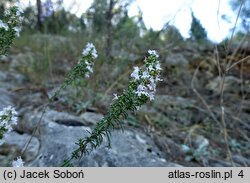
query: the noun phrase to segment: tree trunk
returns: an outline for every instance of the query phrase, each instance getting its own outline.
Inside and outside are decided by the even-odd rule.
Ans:
[[[113,12],[112,13],[115,3],[115,1],[114,0],[110,0],[108,12],[107,10],[106,15],[106,19],[107,25],[106,30],[107,30],[106,47],[106,56],[109,60],[111,57],[112,48],[113,38],[113,33],[112,20],[114,15]]]
[[[41,0],[37,0],[37,27],[40,32],[41,32],[43,31],[43,27],[41,17],[42,12],[41,7]]]

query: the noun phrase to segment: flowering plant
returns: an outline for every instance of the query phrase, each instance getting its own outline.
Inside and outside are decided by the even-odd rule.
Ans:
[[[145,64],[146,68],[144,69],[137,67],[134,68],[134,71],[131,75],[132,79],[129,84],[127,90],[124,91],[122,95],[118,96],[116,94],[113,101],[110,106],[108,113],[96,126],[92,132],[89,132],[89,136],[79,139],[77,143],[78,147],[77,149],[73,151],[70,158],[64,160],[63,166],[72,166],[71,160],[81,158],[84,154],[88,154],[94,149],[101,145],[105,137],[107,138],[109,145],[110,143],[110,138],[112,129],[117,126],[122,129],[121,119],[127,117],[129,111],[134,111],[138,109],[149,100],[153,100],[157,81],[160,81],[159,76],[161,68],[158,59],[158,54],[153,50],[148,50],[149,56],[145,58]]]
[[[18,36],[19,36],[21,30],[20,26],[23,19],[21,15],[23,14],[23,10],[20,8],[20,4],[18,4],[18,6],[11,7],[10,9],[4,12],[4,15],[2,21],[0,18],[0,55],[4,55],[13,42],[14,38]],[[17,124],[17,113],[14,107],[9,106],[5,108],[4,107],[0,113],[0,145],[4,144],[4,140],[8,134],[10,132],[14,129],[11,127]],[[17,160],[12,162],[13,167],[18,167],[23,166],[23,163],[21,157],[17,158]]]
[[[21,15],[23,12],[20,6],[14,6],[13,8],[12,6],[9,10],[5,11],[4,16],[2,20],[0,20],[0,55],[6,54],[7,51],[11,44],[12,44],[15,37],[19,36],[20,30],[21,30],[20,25],[22,20],[22,16]]]
[[[1,111],[0,112],[0,144],[1,146],[4,142],[4,138],[8,132],[12,131],[12,126],[17,124],[17,113],[15,109],[13,107],[9,106],[5,108]]]
[[[81,158],[84,154],[88,154],[93,150],[101,145],[105,138],[108,140],[109,145],[111,144],[110,140],[111,132],[115,127],[123,128],[122,119],[127,117],[129,111],[136,111],[143,105],[149,101],[154,100],[154,97],[156,89],[156,83],[160,80],[159,76],[161,69],[159,61],[159,56],[155,50],[149,50],[148,55],[145,59],[145,66],[140,68],[138,67],[134,67],[128,87],[120,96],[116,95],[112,101],[108,113],[96,126],[86,137],[78,139],[78,148],[74,150],[69,158],[64,161],[63,166],[71,166],[71,160]],[[94,60],[98,57],[95,47],[92,43],[88,43],[82,52],[82,55],[77,64],[68,74],[59,88],[51,98],[51,101],[57,97],[62,90],[76,81],[83,78],[88,78],[93,71]],[[19,27],[21,20],[20,16],[23,12],[19,7],[15,6],[5,13],[3,20],[0,20],[0,55],[5,54],[12,43],[14,38],[19,35],[20,28]],[[5,142],[3,139],[6,134],[12,130],[12,126],[17,124],[17,113],[13,107],[9,106],[0,111],[0,145]],[[13,167],[22,167],[24,163],[21,157],[19,157],[11,163]],[[43,112],[45,112],[47,105],[46,105]],[[42,115],[40,119],[41,121]]]
[[[21,157],[17,157],[17,160],[12,161],[12,166],[15,167],[24,167],[24,163]]]
[[[98,56],[97,52],[94,45],[91,43],[87,43],[86,47],[83,49],[81,58],[80,59],[78,62],[78,64],[70,71],[66,77],[66,78],[60,87],[51,98],[51,101],[53,101],[59,94],[61,90],[62,90],[73,83],[74,82],[79,79],[86,78],[88,78],[93,71],[94,59],[96,59]]]

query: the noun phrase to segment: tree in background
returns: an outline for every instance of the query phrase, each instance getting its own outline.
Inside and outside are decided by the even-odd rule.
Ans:
[[[192,40],[195,40],[199,42],[202,41],[206,41],[207,39],[207,35],[206,31],[201,24],[199,20],[195,17],[193,11],[192,13],[192,21],[190,31],[190,35]]]
[[[177,42],[182,41],[184,40],[180,32],[175,26],[171,25],[169,25],[166,29],[164,35],[164,40],[167,40],[169,42]]]
[[[37,1],[37,27],[40,32],[44,31],[43,30],[43,28],[42,19],[41,21],[42,17],[42,15],[41,17],[42,13],[41,0],[37,0],[36,3]]]
[[[55,2],[50,0],[46,0],[42,1],[41,0],[37,0],[35,7],[30,4],[29,5],[24,11],[24,29],[29,31],[32,32],[39,30],[40,32],[54,34],[63,34],[69,32],[75,32],[80,31],[82,27],[83,29],[85,26],[83,21],[82,23],[82,18],[78,18],[75,14],[70,13],[70,12],[65,10],[63,6],[63,1],[59,0]]]
[[[112,0],[110,0],[108,6],[108,10],[106,12],[106,24],[107,22],[106,27],[107,34],[106,43],[106,48],[105,52],[108,59],[109,58],[111,57],[111,51],[109,50],[112,50],[113,38],[113,30],[112,21],[115,14],[114,9],[114,7],[117,2],[118,1]]]
[[[54,5],[52,1],[51,0],[47,0],[43,3],[42,4],[41,0],[37,0],[37,26],[39,31],[42,32],[44,31],[44,28],[48,29],[46,28],[48,27],[44,27],[44,23],[43,23],[46,18],[47,17],[51,17],[54,13],[53,7]]]
[[[3,15],[5,8],[4,3],[2,1],[0,4],[0,19],[2,19],[4,14]]]
[[[130,17],[127,15],[125,15],[120,21],[115,28],[114,33],[114,38],[119,41],[118,46],[119,44],[119,49],[124,48],[129,51],[135,50],[134,46],[138,45],[140,38],[141,30],[143,29],[140,25],[140,19],[138,16]]]
[[[30,4],[24,11],[24,19],[23,23],[24,31],[31,33],[37,32],[39,30],[44,33],[66,35],[73,35],[70,33],[77,33],[78,36],[82,36],[87,40],[91,40],[94,42],[98,42],[97,46],[100,51],[102,48],[106,60],[113,60],[122,54],[117,52],[120,50],[125,56],[128,53],[134,53],[128,56],[130,59],[133,54],[139,57],[145,54],[145,52],[140,50],[157,49],[161,49],[163,50],[171,46],[179,44],[183,39],[178,30],[174,26],[170,26],[168,21],[160,31],[159,30],[147,29],[143,20],[142,11],[139,10],[138,14],[132,17],[128,16],[129,7],[134,0],[94,0],[90,8],[86,12],[82,14],[80,18],[73,14],[69,11],[64,9],[63,2],[62,0],[55,1],[47,0],[37,0],[37,4],[34,5]],[[123,57],[125,62],[127,58]]]
[[[94,0],[92,4],[88,10],[87,9],[86,16],[87,20],[92,32],[96,34],[97,33],[103,33],[105,30],[105,12],[107,9],[108,5],[106,0]]]
[[[115,28],[124,17],[127,13],[129,5],[134,1],[132,0],[94,0],[91,7],[88,10],[86,14],[89,22],[91,25],[93,33],[98,33],[102,35],[104,35],[106,41],[105,45],[105,49],[106,57],[110,58],[113,55],[111,55],[113,44],[114,30]]]

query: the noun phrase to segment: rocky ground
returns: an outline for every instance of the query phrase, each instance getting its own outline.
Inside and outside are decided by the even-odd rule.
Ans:
[[[106,143],[79,161],[74,163],[78,166],[154,166],[232,166],[232,162],[228,156],[228,152],[225,148],[228,144],[234,166],[250,166],[250,88],[249,61],[243,65],[243,69],[237,66],[225,77],[225,84],[224,97],[226,128],[222,127],[220,107],[220,81],[214,56],[214,48],[191,48],[186,46],[176,48],[161,58],[163,62],[163,82],[160,83],[155,101],[144,107],[135,114],[131,114],[128,119],[124,121],[125,129],[122,133],[118,128],[112,134],[111,147]],[[100,109],[96,106],[76,113],[61,107],[60,102],[49,105],[40,121],[49,91],[44,92],[44,88],[37,88],[29,84],[27,76],[17,71],[16,64],[22,55],[13,53],[7,58],[0,60],[0,109],[9,105],[16,106],[19,116],[19,123],[11,133],[0,148],[0,166],[9,166],[12,160],[23,153],[23,157],[26,166],[60,166],[64,159],[68,157],[74,148],[77,139],[86,135],[86,130],[91,131],[96,123],[104,116],[107,105],[103,104],[104,108]],[[225,129],[229,132],[226,144],[223,138]],[[200,66],[195,75],[198,64]],[[226,59],[221,55],[221,60]]]

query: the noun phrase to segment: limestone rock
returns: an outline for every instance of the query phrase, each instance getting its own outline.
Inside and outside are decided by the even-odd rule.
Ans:
[[[179,166],[179,165],[167,162],[162,156],[159,150],[151,139],[143,133],[138,131],[126,130],[125,129],[123,133],[119,130],[115,130],[112,134],[111,139],[111,150],[108,146],[107,142],[105,142],[98,148],[88,155],[86,155],[80,162],[76,161],[76,166],[112,166],[110,167],[119,166],[127,166],[131,167],[140,166]],[[89,134],[86,132],[92,130],[88,127],[80,126],[68,126],[57,123],[53,121],[54,117],[53,115],[45,115],[42,121],[42,125],[39,128],[39,133],[38,133],[41,144],[39,154],[36,159],[28,164],[28,166],[60,166],[63,162],[64,159],[68,158],[76,147],[75,142],[77,142],[77,139],[82,138]]]
[[[30,138],[32,137],[31,136],[27,134],[19,134],[15,132],[10,132],[4,140],[4,144],[1,146],[0,147],[0,154],[2,154],[3,159],[10,159],[12,160],[21,155],[21,153],[25,147],[26,144],[30,141],[28,147],[24,153],[22,157],[24,161],[28,163],[36,158],[38,154],[40,146],[40,144],[39,140],[35,137]],[[9,166],[9,164],[6,164],[6,166]]]
[[[98,122],[103,118],[103,115],[101,114],[99,114],[91,112],[86,112],[84,113],[80,116],[81,120],[82,118],[84,122],[85,120],[85,124],[88,125],[94,125]]]
[[[233,76],[227,76],[225,77],[224,88],[224,92],[229,93],[239,93],[241,90],[241,83],[240,79],[237,78]],[[212,80],[206,85],[206,89],[207,89],[214,92],[214,93],[219,94],[220,92],[221,79],[222,80],[220,77],[217,77]]]
[[[168,55],[165,62],[170,65],[173,66],[180,68],[187,68],[188,64],[188,60],[181,54],[172,54]]]

